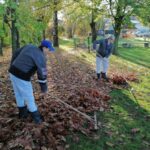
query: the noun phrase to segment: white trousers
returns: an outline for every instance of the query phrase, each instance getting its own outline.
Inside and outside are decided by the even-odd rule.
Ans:
[[[99,72],[107,73],[109,65],[109,58],[103,57],[105,58],[101,57],[97,57],[96,55],[96,73],[101,73]]]
[[[35,101],[33,93],[32,85],[30,81],[25,81],[18,78],[11,74],[10,73],[10,78],[13,86],[14,94],[15,92],[16,102],[18,107],[24,107],[26,104],[30,112],[38,111],[37,110],[37,104],[36,106]]]

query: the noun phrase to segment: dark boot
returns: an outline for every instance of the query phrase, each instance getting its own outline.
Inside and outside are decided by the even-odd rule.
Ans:
[[[109,79],[107,77],[106,73],[101,72],[101,77],[107,81],[109,81]]]
[[[35,112],[31,112],[32,119],[33,119],[36,124],[39,124],[43,122],[43,118],[40,114],[39,111],[33,111]]]
[[[100,73],[97,73],[97,78],[99,81],[100,77]]]
[[[22,119],[26,119],[28,117],[29,113],[27,107],[28,106],[23,106],[25,107],[18,107],[19,111],[19,118]]]

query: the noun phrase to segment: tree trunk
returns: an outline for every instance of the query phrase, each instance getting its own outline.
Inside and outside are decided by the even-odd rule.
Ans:
[[[3,56],[3,38],[0,38],[0,55]]]
[[[96,29],[96,24],[94,20],[95,16],[94,18],[94,11],[92,9],[91,19],[90,28],[91,26],[92,39],[92,43],[96,40],[97,36]]]
[[[11,9],[11,21],[12,19],[11,24],[11,30],[12,44],[12,51],[13,53],[16,49],[20,47],[19,36],[19,32],[15,24],[16,24],[16,10],[15,9]]]
[[[53,43],[55,47],[59,47],[58,34],[58,17],[57,12],[58,14],[56,7],[57,9],[57,0],[54,0],[54,25],[53,38]]]
[[[19,47],[20,49],[20,36],[19,31],[16,27],[17,40],[16,42],[18,43],[16,44],[18,49]]]
[[[92,22],[90,24],[92,35],[92,42],[94,42],[95,41],[97,36],[96,31],[96,24],[92,18]]]
[[[72,29],[72,27],[68,27],[67,30],[67,36],[69,39],[73,38]]]
[[[114,30],[115,36],[114,46],[113,53],[114,55],[118,55],[119,54],[118,51],[118,46],[119,38],[121,30],[122,20],[120,17],[119,19],[117,18],[116,17]]]
[[[47,31],[43,30],[43,37],[41,38],[46,39],[46,32]]]
[[[16,26],[15,27],[16,20],[12,20],[11,34],[12,40],[12,52],[13,52],[18,48],[20,47],[19,38],[19,32]]]
[[[117,32],[115,35],[114,47],[113,52],[114,55],[118,55],[119,54],[118,51],[118,46],[119,38],[119,34]]]
[[[74,37],[76,29],[77,22],[76,22],[72,24],[72,39]]]

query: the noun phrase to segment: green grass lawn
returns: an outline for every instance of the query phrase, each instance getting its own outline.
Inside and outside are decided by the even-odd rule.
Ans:
[[[150,48],[141,48],[143,47],[139,48],[138,47],[134,48],[130,48],[128,49],[124,48],[120,48],[119,47],[120,51],[119,50],[120,54],[119,56],[122,58],[131,62],[139,65],[142,66],[149,68],[150,68]]]
[[[110,62],[110,69],[109,73],[111,73],[111,69],[118,71],[133,71],[137,73],[140,83],[130,83],[132,91],[130,93],[130,89],[114,90],[110,93],[112,98],[110,105],[110,110],[106,112],[99,112],[98,117],[101,122],[103,126],[97,133],[97,137],[96,139],[89,137],[87,137],[79,133],[77,133],[80,139],[77,143],[73,142],[71,134],[68,138],[68,142],[70,145],[70,150],[150,150],[150,48],[134,47],[136,48],[131,48],[127,49],[123,48],[119,48],[119,56],[112,56]],[[86,52],[86,50],[82,51],[74,54],[78,58],[82,59],[88,63],[93,66],[95,65],[95,54]],[[65,49],[68,52],[72,50],[65,47]]]
[[[121,38],[119,41],[119,47],[123,47],[122,46],[123,43],[127,43],[131,44],[131,47],[144,47],[144,43],[147,42],[149,42],[149,39],[146,39],[146,40],[143,38]]]

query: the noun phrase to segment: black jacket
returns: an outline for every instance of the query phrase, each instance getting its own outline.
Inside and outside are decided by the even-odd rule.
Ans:
[[[44,54],[42,50],[39,48],[30,44],[31,45],[27,45],[19,49],[18,49],[14,52],[12,57],[10,66],[9,71],[10,73],[23,80],[29,81],[31,80],[31,76],[33,76],[37,70],[38,80],[38,81],[41,87],[41,91],[44,92],[48,91],[47,90],[47,74],[46,63],[46,59]]]
[[[107,58],[111,55],[113,47],[113,44],[110,43],[108,46],[108,40],[106,39],[101,39],[103,40],[98,40],[94,42],[93,47],[95,50],[96,48],[97,43],[99,45],[97,50],[96,53],[97,51],[97,56],[100,57],[100,56],[104,57],[108,57]]]

